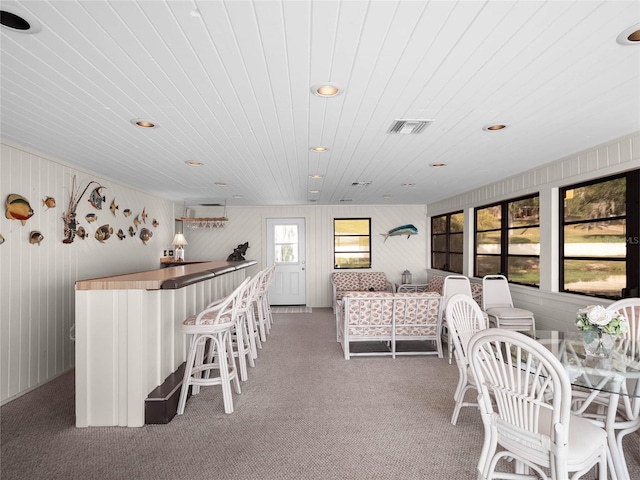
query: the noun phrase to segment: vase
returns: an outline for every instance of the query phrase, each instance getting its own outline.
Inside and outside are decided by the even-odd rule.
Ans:
[[[583,330],[583,341],[586,355],[604,357],[609,355],[615,346],[615,338],[610,335],[604,333],[598,329]]]

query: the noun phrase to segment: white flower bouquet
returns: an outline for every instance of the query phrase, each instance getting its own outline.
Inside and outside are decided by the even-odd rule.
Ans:
[[[601,305],[590,305],[578,311],[577,314],[576,324],[579,329],[583,331],[594,331],[612,336],[617,338],[629,331],[629,326],[626,318],[622,315],[616,312],[609,312]]]

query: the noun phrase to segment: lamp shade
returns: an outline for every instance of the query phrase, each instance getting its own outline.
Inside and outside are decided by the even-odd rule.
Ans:
[[[178,246],[187,245],[188,243],[183,233],[176,233],[173,239],[172,244]]]

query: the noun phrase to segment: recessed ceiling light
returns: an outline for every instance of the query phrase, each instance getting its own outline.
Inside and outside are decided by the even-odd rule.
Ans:
[[[410,188],[414,186],[414,184],[412,183],[404,183],[400,185],[403,187],[408,188]]]
[[[150,129],[158,128],[159,126],[155,123],[137,118],[135,119],[129,120],[132,124],[141,128]]]
[[[323,84],[316,84],[311,87],[311,91],[314,95],[322,97],[333,97],[338,95],[342,93],[342,89],[339,85],[332,83],[327,83]]]
[[[309,193],[316,194],[320,193],[320,190],[309,190]]]
[[[617,43],[624,45],[640,45],[640,24],[636,24],[622,31],[616,39]]]
[[[391,199],[392,197],[392,195],[383,195],[382,198],[385,199]]]
[[[321,179],[322,177],[322,175],[318,174],[312,174],[308,176],[312,179]]]
[[[325,152],[329,150],[328,147],[319,146],[317,147],[312,147],[310,150],[314,152],[321,153]]]
[[[186,164],[193,167],[199,167],[203,165],[203,163],[195,161],[185,161]]]
[[[233,198],[238,199],[244,198],[243,197],[243,195],[235,194],[237,195],[233,195]]]
[[[498,131],[506,128],[506,125],[504,124],[493,124],[483,127],[483,130],[488,131]]]
[[[431,166],[434,167],[441,167],[445,166],[445,163],[435,162],[437,163],[432,163]]]
[[[10,30],[15,32],[32,34],[40,32],[43,29],[40,23],[29,15],[23,12],[14,11],[10,8],[3,7],[0,11],[0,25]]]
[[[227,183],[221,182],[215,182],[214,185],[220,187],[226,187],[227,185]]]

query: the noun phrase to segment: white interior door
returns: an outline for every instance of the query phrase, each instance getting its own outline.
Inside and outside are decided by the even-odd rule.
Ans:
[[[275,277],[269,291],[269,300],[271,305],[306,305],[305,287],[306,283],[305,236],[305,218],[280,218],[278,219],[267,219],[267,265],[271,265],[275,262],[279,264],[275,271]]]

